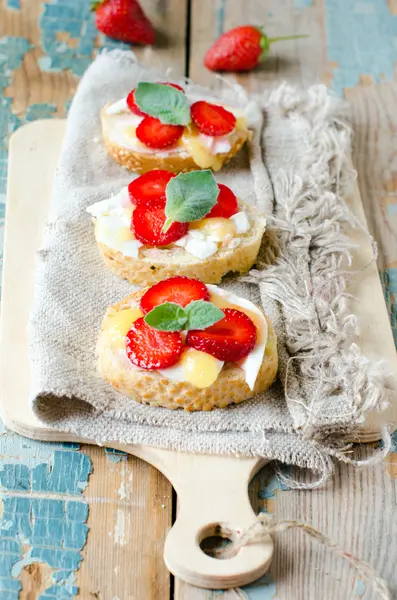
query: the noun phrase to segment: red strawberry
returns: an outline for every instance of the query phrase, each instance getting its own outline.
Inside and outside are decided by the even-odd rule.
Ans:
[[[210,212],[206,216],[206,218],[218,217],[229,218],[235,214],[239,211],[237,199],[234,193],[230,188],[223,184],[218,184],[219,192],[216,204],[212,208]]]
[[[128,94],[127,99],[127,104],[130,110],[135,114],[139,116],[146,116],[146,112],[145,114],[138,106],[135,101],[134,92],[135,92],[135,88]],[[184,92],[184,89],[180,86],[178,84],[165,82],[157,82],[160,83],[158,84],[171,86],[183,92]]]
[[[191,107],[191,118],[201,133],[211,136],[222,136],[228,134],[235,128],[236,120],[234,115],[221,106],[209,103],[205,101],[196,101]]]
[[[226,317],[204,330],[193,330],[189,331],[186,337],[186,344],[189,346],[212,355],[219,360],[225,361],[236,362],[246,357],[255,346],[257,334],[255,325],[251,319],[244,313],[235,309],[225,308],[223,311]]]
[[[189,278],[184,276],[176,276],[159,282],[151,287],[142,297],[140,303],[141,309],[145,314],[149,312],[155,307],[166,302],[170,302],[178,304],[185,308],[191,301],[201,300],[210,301],[210,295],[205,284],[198,280]]]
[[[127,99],[127,104],[132,113],[133,113],[139,116],[146,116],[146,113],[142,112],[136,103],[134,95],[135,89],[134,89],[128,94]]]
[[[145,117],[138,126],[136,130],[136,134],[138,139],[147,146],[156,149],[161,149],[175,143],[183,134],[184,127],[181,125],[175,125],[163,124],[159,119],[149,116],[145,116]]]
[[[143,203],[149,203],[154,201],[163,200],[166,198],[165,193],[166,186],[171,178],[175,177],[175,174],[166,170],[154,169],[154,170],[147,172],[131,182],[128,187],[129,195],[132,203],[136,205]]]
[[[158,82],[159,84],[171,86],[180,91],[185,92],[185,91],[182,87],[177,84],[169,82]]]
[[[135,233],[135,237],[141,242],[146,245],[153,246],[166,246],[176,241],[185,235],[188,230],[188,223],[182,223],[174,222],[169,228],[166,233],[161,232],[166,220],[165,211],[165,200],[158,200],[147,204],[141,203],[133,210],[131,225],[131,230]]]
[[[208,69],[216,71],[246,71],[255,68],[259,63],[261,58],[267,55],[271,44],[277,41],[307,37],[303,35],[284,36],[275,38],[268,38],[259,28],[249,25],[245,25],[234,28],[229,31],[222,34],[206,53],[204,59],[204,64]]]
[[[126,337],[126,348],[127,356],[133,364],[143,369],[152,370],[169,367],[176,363],[181,355],[183,344],[180,332],[170,332],[160,331],[153,328],[145,323],[143,316],[134,322]]]
[[[153,44],[156,36],[153,28],[149,20],[146,16],[137,0],[93,0],[92,9],[97,13],[95,18],[97,29],[109,37],[129,43],[144,44]]]

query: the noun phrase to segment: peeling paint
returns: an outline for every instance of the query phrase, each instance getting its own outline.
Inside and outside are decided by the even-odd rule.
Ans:
[[[333,73],[332,87],[338,94],[343,95],[344,88],[352,88],[359,84],[362,76],[368,76],[375,82],[386,80],[392,80],[396,61],[397,16],[392,14],[385,0],[328,0],[325,4],[327,39],[327,54],[329,62],[338,64]]]
[[[274,580],[270,574],[265,574],[264,576],[252,583],[246,586],[241,587],[240,589],[243,593],[245,598],[248,600],[271,600],[276,597],[277,592],[276,588],[276,584]]]
[[[113,41],[98,33],[95,23],[95,15],[90,11],[90,2],[76,2],[76,0],[55,0],[43,4],[43,12],[40,17],[39,22],[42,46],[45,55],[39,58],[39,66],[42,71],[49,72],[59,72],[69,69],[76,76],[81,77],[91,62],[97,49],[119,47],[130,49],[128,45]],[[59,39],[61,34],[63,39]]]
[[[215,39],[222,35],[224,31],[225,12],[226,4],[226,0],[218,0],[216,11],[216,16],[215,23],[216,21]]]
[[[21,123],[20,118],[12,113],[12,99],[6,96],[5,92],[11,83],[12,73],[21,66],[24,56],[32,47],[30,43],[26,38],[6,36],[0,39],[0,202],[5,202],[7,167],[7,153],[8,137]]]
[[[117,511],[117,518],[115,527],[114,532],[114,543],[123,546],[126,544],[125,535],[125,515],[123,510],[119,509]]]
[[[31,547],[23,556],[20,560],[14,563],[11,570],[11,574],[13,578],[18,578],[22,571],[24,567],[34,563],[40,562],[38,558],[33,558],[32,553],[33,549]]]
[[[105,448],[105,452],[107,460],[110,462],[115,463],[119,463],[122,459],[126,459],[128,458],[128,454],[122,451],[114,449],[115,448]]]
[[[123,479],[120,485],[120,487],[118,491],[118,495],[121,500],[125,499],[126,497],[126,492],[125,483],[124,479]]]
[[[273,467],[270,467],[268,473],[268,478],[263,488],[259,491],[258,496],[260,499],[264,499],[266,500],[275,498],[277,493],[281,491],[288,491],[289,488],[280,481],[273,469]],[[287,466],[282,467],[283,475],[290,476],[292,469]]]
[[[21,0],[7,0],[6,3],[6,5],[7,9],[14,10],[20,10],[21,6]]]
[[[385,300],[391,324],[395,345],[397,346],[397,267],[389,267],[380,273],[381,280],[385,297]]]
[[[35,104],[31,104],[27,109],[25,115],[25,121],[30,122],[39,119],[44,119],[53,117],[53,116],[57,109],[55,104],[47,103],[37,103]]]
[[[360,599],[364,594],[366,590],[366,587],[363,581],[357,579],[355,583],[354,592]]]
[[[390,452],[393,453],[397,453],[397,431],[394,431],[391,437],[391,448]]]
[[[313,5],[313,0],[294,0],[294,8],[298,10],[304,9],[309,7]]]
[[[74,598],[79,589],[74,585],[74,574],[78,569],[82,560],[81,551],[86,542],[88,530],[86,523],[88,515],[88,505],[82,495],[92,469],[90,460],[85,454],[75,451],[80,447],[76,444],[39,444],[21,438],[10,433],[17,447],[24,451],[36,451],[29,465],[15,458],[10,463],[10,457],[2,457],[0,464],[0,489],[2,493],[3,514],[0,523],[0,592],[6,591],[10,599],[16,600],[22,575],[24,568],[35,563],[42,563],[54,570],[48,587],[40,597],[47,600],[63,597]],[[42,462],[43,456],[47,458],[47,462]]]

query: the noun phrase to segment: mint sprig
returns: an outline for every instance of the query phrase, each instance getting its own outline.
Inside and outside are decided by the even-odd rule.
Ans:
[[[173,222],[190,222],[202,219],[209,213],[211,209],[216,203],[219,192],[219,189],[211,170],[201,170],[180,174],[169,181],[166,187],[166,202],[165,211],[166,219],[162,231],[166,232]]]
[[[210,302],[201,300],[191,302],[184,308],[177,304],[170,302],[166,302],[152,309],[144,318],[145,322],[150,326],[161,331],[175,331],[199,329],[200,330],[205,329],[224,318],[224,312]]]
[[[134,99],[139,108],[145,113],[160,120],[163,124],[180,125],[188,125],[190,121],[190,107],[186,95],[181,91],[171,86],[162,84],[152,83],[140,82],[134,92]]]

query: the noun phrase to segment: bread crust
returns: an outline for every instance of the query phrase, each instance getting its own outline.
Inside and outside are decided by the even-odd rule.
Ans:
[[[243,235],[237,235],[241,240],[240,245],[235,248],[220,248],[217,253],[205,259],[200,259],[190,254],[183,249],[175,246],[169,249],[147,248],[140,249],[140,256],[136,258],[125,256],[120,252],[98,241],[98,246],[106,265],[121,278],[126,279],[131,283],[142,286],[151,285],[166,278],[178,275],[182,275],[199,279],[206,283],[218,284],[226,273],[233,272],[243,274],[248,272],[255,263],[260,248],[266,221],[251,208],[240,201],[240,208],[248,213],[252,226],[250,231]]]
[[[131,368],[127,362],[116,358],[117,350],[112,349],[109,345],[108,338],[101,327],[97,345],[98,372],[102,377],[122,394],[142,403],[172,409],[183,408],[188,411],[209,411],[215,408],[224,408],[230,404],[242,402],[268,389],[275,379],[278,368],[277,339],[270,319],[265,315],[268,326],[268,338],[262,364],[256,380],[254,390],[250,390],[246,382],[244,372],[235,364],[226,362],[217,379],[209,388],[199,389],[187,382],[178,382],[167,378],[155,371],[147,371]],[[123,300],[108,309],[106,314],[111,314],[130,307],[132,302],[138,304],[141,297],[145,292],[147,288],[132,293]]]
[[[164,169],[176,173],[186,172],[202,169],[195,162],[192,156],[188,155],[182,155],[176,152],[163,156],[161,152],[143,153],[123,147],[119,145],[111,140],[108,132],[110,119],[106,112],[108,104],[101,111],[100,115],[101,117],[102,131],[105,147],[109,156],[119,164],[129,170],[142,174],[154,169]],[[230,150],[226,153],[220,153],[215,156],[219,159],[219,168],[212,170],[219,170],[232,158],[238,153],[244,144],[251,137],[251,133],[248,129],[240,131]]]

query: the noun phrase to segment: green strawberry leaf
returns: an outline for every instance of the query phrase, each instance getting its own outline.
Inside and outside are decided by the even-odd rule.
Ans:
[[[202,300],[191,301],[185,309],[188,318],[184,328],[189,330],[196,329],[202,330],[207,328],[224,318],[225,316],[223,311],[210,302]]]
[[[166,220],[163,227],[163,232],[166,232],[173,222],[190,222],[202,219],[209,213],[211,209],[216,203],[219,192],[219,189],[211,170],[202,170],[182,173],[170,180],[166,187],[166,205],[165,210]]]
[[[183,328],[187,321],[187,316],[184,309],[180,305],[170,302],[166,302],[152,309],[144,318],[145,322],[150,326],[158,330],[165,331],[179,331]]]
[[[224,318],[224,312],[211,303],[203,300],[191,301],[188,306],[184,308],[177,304],[170,302],[166,302],[152,309],[144,318],[147,324],[155,329],[162,331],[177,331],[195,329],[204,329]]]
[[[135,102],[142,111],[151,116],[159,119],[163,124],[180,125],[188,125],[190,121],[190,107],[186,95],[181,91],[171,86],[153,83],[140,82],[137,87],[134,93]]]

